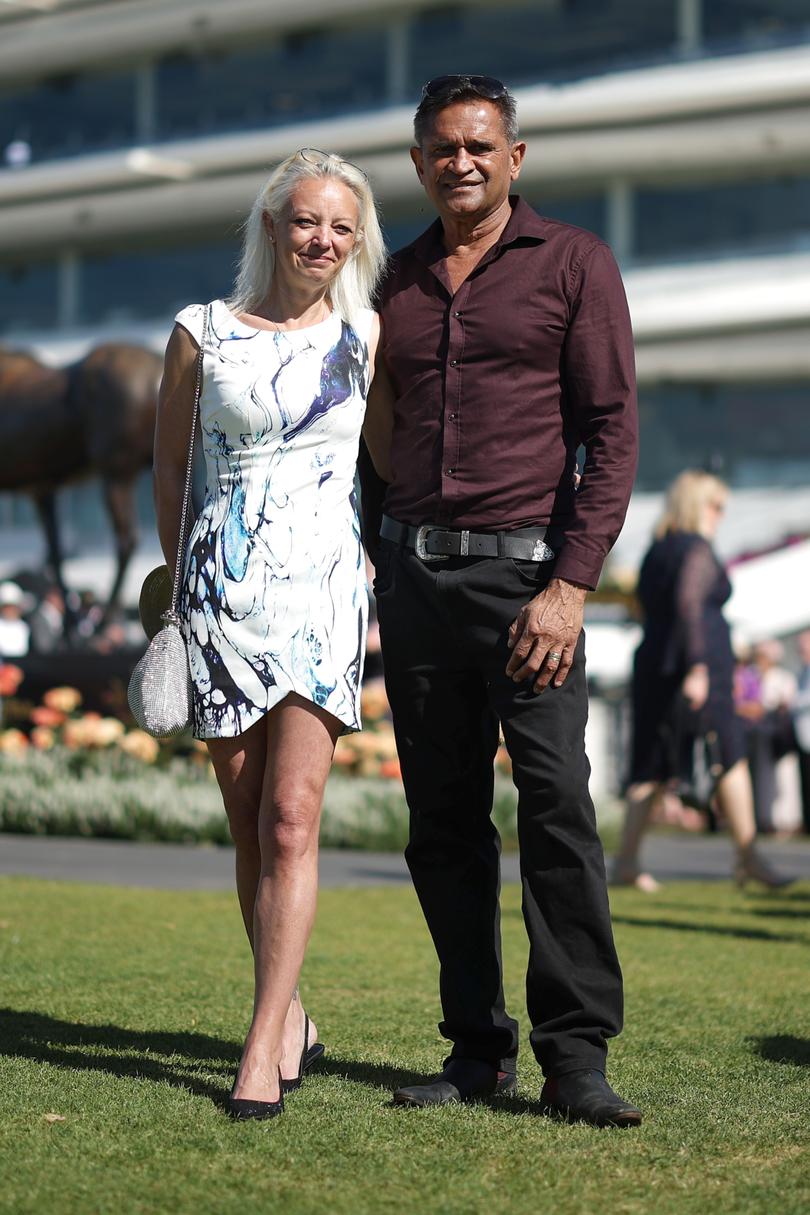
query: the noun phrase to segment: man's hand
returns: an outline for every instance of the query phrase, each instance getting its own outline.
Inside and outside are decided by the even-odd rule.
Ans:
[[[505,672],[517,682],[535,678],[534,690],[541,693],[551,680],[556,688],[563,684],[573,663],[575,649],[582,627],[586,588],[554,577],[546,588],[522,608],[510,628],[508,643],[512,653]]]

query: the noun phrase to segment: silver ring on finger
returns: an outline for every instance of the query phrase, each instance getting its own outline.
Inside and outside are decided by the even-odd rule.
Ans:
[[[560,652],[549,652],[546,658],[556,665],[558,664],[562,656]]]

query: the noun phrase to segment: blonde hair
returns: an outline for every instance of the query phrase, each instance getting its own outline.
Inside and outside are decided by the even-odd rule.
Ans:
[[[677,477],[668,490],[663,513],[655,529],[655,536],[659,539],[674,531],[703,534],[705,507],[712,498],[721,498],[724,502],[729,492],[725,483],[713,474],[700,470],[686,470]]]
[[[294,190],[302,180],[330,178],[341,182],[351,190],[357,200],[359,219],[354,246],[351,254],[329,287],[328,296],[334,310],[350,324],[356,323],[360,310],[372,308],[375,289],[385,264],[386,252],[374,198],[366,176],[358,167],[334,154],[317,152],[313,149],[301,149],[283,160],[260,190],[245,223],[241,258],[232,296],[225,304],[234,313],[253,312],[265,300],[272,284],[276,254],[264,226],[265,214],[279,222]]]

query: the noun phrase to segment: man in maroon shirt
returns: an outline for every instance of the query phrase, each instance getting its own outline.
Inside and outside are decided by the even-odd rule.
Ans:
[[[426,84],[417,113],[411,159],[439,218],[419,239],[394,255],[381,300],[384,363],[390,385],[391,465],[381,443],[368,436],[377,467],[389,471],[377,558],[376,594],[387,685],[411,816],[407,861],[439,956],[444,1035],[454,1047],[436,1081],[396,1091],[396,1103],[426,1106],[514,1089],[518,1025],[504,1010],[499,921],[499,838],[492,822],[493,761],[502,728],[519,793],[518,813],[524,916],[530,942],[527,990],[532,1046],[546,1077],[541,1100],[546,1113],[603,1125],[636,1125],[641,1113],[615,1094],[605,1079],[606,1042],[622,1028],[622,982],[612,937],[602,853],[589,794],[584,735],[587,707],[582,626],[584,601],[623,522],[635,471],[637,439],[632,336],[622,284],[610,250],[595,235],[538,215],[511,191],[527,147],[517,137],[514,101],[500,82],[488,77],[452,76]],[[377,419],[386,412],[382,376],[370,407]],[[586,450],[581,484],[574,490],[578,447]]]

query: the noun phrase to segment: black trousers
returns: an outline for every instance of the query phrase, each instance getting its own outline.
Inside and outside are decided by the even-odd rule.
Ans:
[[[622,979],[612,937],[603,856],[588,788],[589,768],[583,743],[587,709],[583,637],[564,686],[537,694],[506,676],[507,631],[518,611],[550,578],[554,564],[459,558],[426,565],[413,552],[382,541],[375,585],[385,672],[410,815],[410,839],[405,856],[440,961],[441,1033],[453,1043],[451,1056],[491,1061],[504,1071],[514,1071],[518,1048],[518,1025],[506,1012],[503,992],[499,908],[500,839],[491,819],[495,756],[501,724],[517,787],[523,913],[530,945],[526,992],[533,1050],[546,1076],[581,1068],[604,1069],[607,1039],[621,1031]]]

